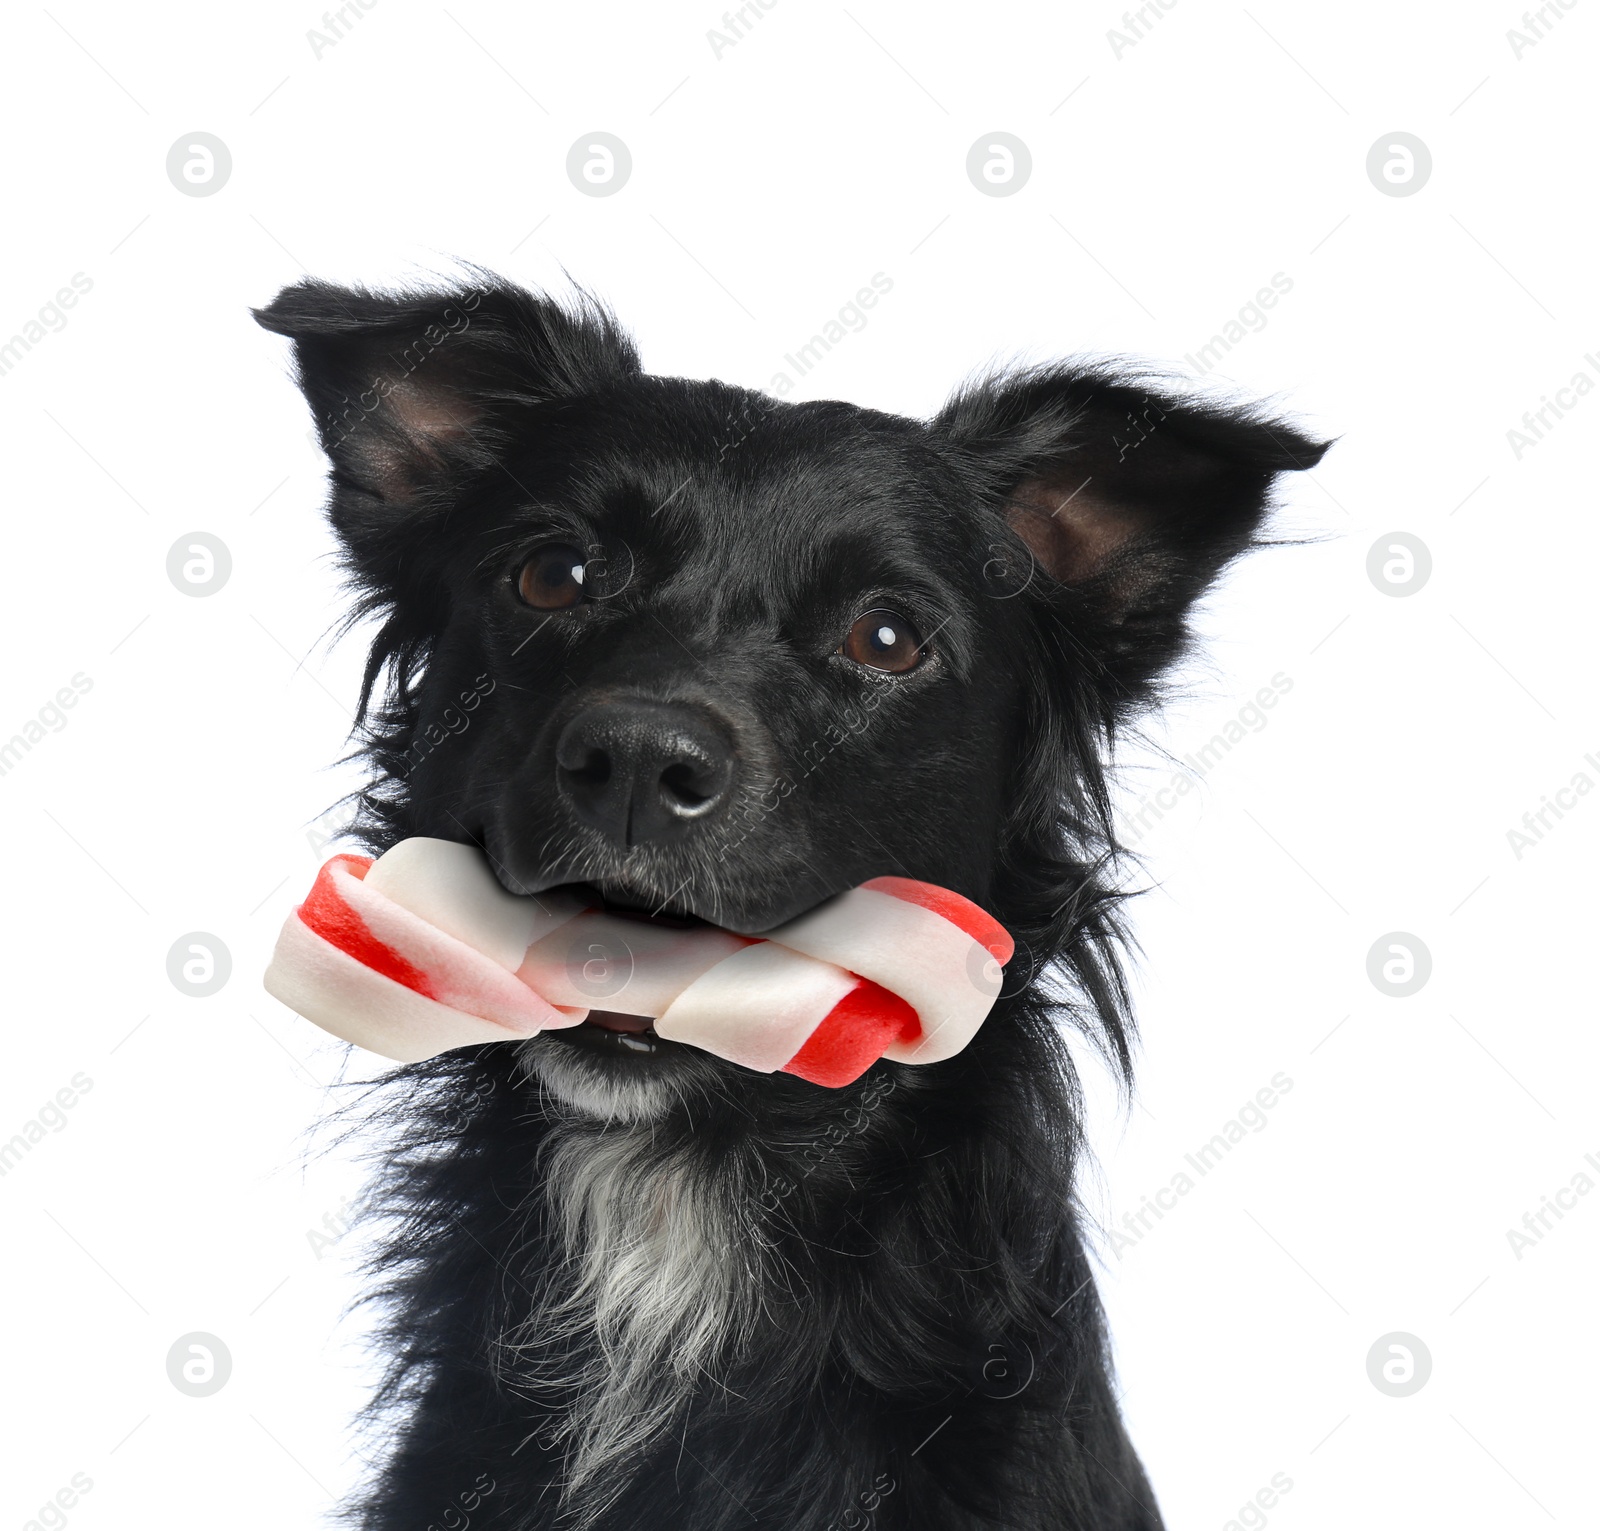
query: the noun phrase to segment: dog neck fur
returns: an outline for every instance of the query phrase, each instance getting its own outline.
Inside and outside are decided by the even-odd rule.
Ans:
[[[558,1253],[530,1310],[500,1341],[500,1372],[508,1387],[557,1406],[538,1431],[546,1443],[559,1442],[567,1459],[563,1497],[575,1531],[598,1519],[624,1488],[632,1465],[679,1421],[696,1390],[716,1384],[724,1362],[750,1346],[761,1312],[769,1243],[754,1208],[760,1172],[740,1155],[720,1155],[714,1167],[697,1163],[689,1143],[661,1150],[649,1121],[600,1121],[552,1101],[557,1127],[543,1146],[538,1174]]]

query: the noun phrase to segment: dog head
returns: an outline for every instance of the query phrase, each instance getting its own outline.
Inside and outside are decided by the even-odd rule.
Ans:
[[[947,886],[992,909],[1037,961],[1105,951],[1104,895],[1089,869],[1110,844],[1099,750],[1181,648],[1192,602],[1257,532],[1276,472],[1315,464],[1324,448],[1260,412],[1208,404],[1099,365],[1047,367],[976,381],[928,423],[834,402],[787,403],[725,383],[650,376],[611,317],[588,300],[567,307],[490,278],[456,291],[382,295],[307,281],[283,291],[257,318],[294,342],[299,375],[332,467],[331,517],[366,614],[380,620],[363,696],[375,773],[360,827],[374,850],[410,834],[474,842],[517,894],[579,883],[614,907],[758,934],[875,875],[896,874]],[[537,1038],[530,1051],[556,1093],[617,1110],[628,1069],[690,1079],[734,1068],[629,1030],[577,1062],[586,1027]]]

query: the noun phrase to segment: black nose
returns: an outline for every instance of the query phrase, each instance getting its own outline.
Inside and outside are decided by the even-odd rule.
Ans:
[[[556,742],[558,783],[578,816],[623,847],[684,834],[696,820],[709,816],[726,794],[733,775],[732,741],[707,716],[689,706],[642,701],[613,701],[591,704],[566,723]]]

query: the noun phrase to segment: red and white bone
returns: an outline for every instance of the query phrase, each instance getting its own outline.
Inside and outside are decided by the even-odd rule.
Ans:
[[[476,848],[415,838],[377,860],[337,856],[324,868],[305,904],[288,921],[266,978],[269,991],[329,1031],[385,1055],[410,1062],[455,1047],[578,1024],[591,1006],[656,1018],[656,1032],[766,1073],[781,1069],[830,1087],[850,1082],[880,1056],[903,1062],[935,1062],[964,1048],[992,1006],[1012,943],[1002,928],[976,906],[949,891],[900,878],[877,878],[758,940],[703,926],[687,929],[605,914],[564,895],[514,896],[499,886]]]

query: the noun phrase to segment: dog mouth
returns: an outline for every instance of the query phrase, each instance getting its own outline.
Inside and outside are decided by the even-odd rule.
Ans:
[[[577,868],[528,875],[510,872],[502,858],[490,857],[503,885],[520,895],[565,894],[614,918],[678,930],[721,929],[756,938],[830,897],[827,889],[803,899],[802,908],[778,912],[776,918],[749,911],[711,909],[684,883],[667,898],[640,883],[582,868],[578,877],[572,875]],[[659,1036],[653,1017],[593,1007],[580,1024],[548,1030],[542,1040],[561,1051],[572,1050],[621,1069],[624,1075],[639,1067],[654,1070],[708,1056],[701,1049]]]
[[[682,928],[708,926],[756,939],[789,922],[865,878],[861,877],[824,877],[808,866],[792,867],[785,855],[775,854],[759,869],[741,867],[725,878],[695,875],[675,858],[573,854],[534,859],[518,852],[517,838],[489,830],[469,835],[469,841],[484,848],[500,883],[518,897],[565,892],[610,915],[648,919]]]
[[[673,897],[663,900],[627,884],[593,880],[561,884],[556,891],[572,895],[609,915],[675,928],[708,927],[713,923],[685,903]]]
[[[681,1049],[683,1045],[661,1037],[654,1031],[654,1018],[606,1010],[591,1010],[585,1020],[577,1026],[560,1028],[549,1033],[552,1038],[600,1056],[613,1058],[650,1059]]]
[[[693,1051],[656,1034],[653,1017],[603,1009],[591,1009],[583,1023],[550,1032],[552,1037],[591,1054],[612,1059],[653,1060],[682,1051]],[[712,922],[671,899],[664,902],[628,886],[610,882],[586,881],[559,885],[555,891],[569,894],[613,917],[675,929],[707,928]]]

